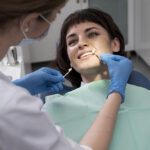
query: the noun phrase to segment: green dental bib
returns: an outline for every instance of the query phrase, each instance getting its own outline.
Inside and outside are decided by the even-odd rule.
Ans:
[[[107,94],[109,90],[109,80],[102,80],[87,84],[79,88],[64,95],[63,96],[58,94],[46,97],[46,103],[47,111],[50,115],[53,121],[58,125],[62,127],[66,135],[77,142],[79,142],[88,129],[94,121],[96,116],[105,103]],[[126,88],[125,99],[125,103],[121,104],[113,135],[109,150],[150,150],[150,91],[143,88],[128,84]]]

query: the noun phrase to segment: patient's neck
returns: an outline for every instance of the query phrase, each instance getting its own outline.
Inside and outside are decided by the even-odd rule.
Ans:
[[[86,83],[88,83],[99,80],[110,79],[108,69],[105,65],[104,67],[98,70],[87,72],[81,74],[82,81]]]

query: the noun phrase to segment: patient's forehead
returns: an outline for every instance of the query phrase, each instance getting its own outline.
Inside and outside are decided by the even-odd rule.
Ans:
[[[86,21],[87,22],[83,22],[77,23],[73,25],[72,25],[68,28],[66,36],[69,34],[70,34],[77,31],[80,32],[86,29],[86,28],[95,27],[100,30],[105,30],[101,25],[94,22]]]

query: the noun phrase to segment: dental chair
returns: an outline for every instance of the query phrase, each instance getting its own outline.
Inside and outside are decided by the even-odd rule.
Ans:
[[[147,89],[150,90],[150,80],[141,73],[137,71],[132,71],[132,72],[129,78],[128,83],[134,85],[142,87]]]

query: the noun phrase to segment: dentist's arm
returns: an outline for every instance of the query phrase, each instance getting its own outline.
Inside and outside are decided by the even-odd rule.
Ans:
[[[120,94],[116,93],[111,93],[105,103],[103,107],[100,111],[91,127],[80,142],[81,145],[86,145],[90,147],[94,150],[107,150],[109,147],[113,133],[114,128],[116,119],[117,118],[117,114],[121,103],[122,98]]]
[[[91,127],[83,138],[80,142],[80,144],[86,145],[90,147],[94,150],[107,150],[111,141],[112,136],[118,111],[121,103],[124,99],[124,95],[126,84],[132,69],[132,62],[128,59],[124,57],[110,54],[104,54],[102,55],[101,56],[101,60],[106,63],[108,67],[111,80],[110,87],[110,91],[109,91],[107,99],[103,107],[97,116],[96,119]]]
[[[63,89],[62,83],[65,80],[60,72],[56,70],[46,67],[44,67],[32,73],[31,73],[20,79],[13,81],[14,84],[18,86],[22,87],[26,89],[33,95],[43,92],[48,91],[54,92],[57,91],[57,92]]]

